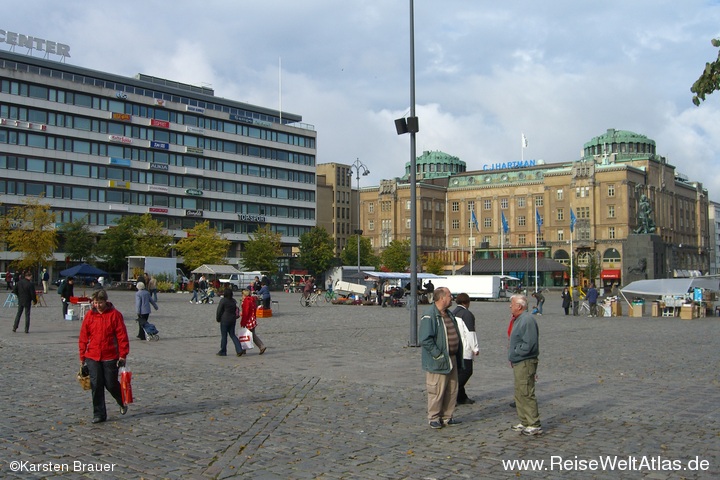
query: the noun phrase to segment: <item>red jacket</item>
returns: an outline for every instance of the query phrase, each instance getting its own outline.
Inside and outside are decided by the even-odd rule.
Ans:
[[[121,358],[126,358],[129,353],[129,342],[123,316],[109,301],[106,309],[102,314],[93,308],[86,315],[82,323],[79,338],[79,356],[82,363],[87,358],[97,361],[115,360]]]
[[[251,330],[255,328],[257,324],[256,317],[257,306],[255,298],[252,296],[247,296],[242,300],[241,315],[241,326],[247,328]]]

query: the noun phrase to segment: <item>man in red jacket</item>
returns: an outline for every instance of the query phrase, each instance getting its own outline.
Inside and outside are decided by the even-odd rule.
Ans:
[[[123,404],[118,376],[118,369],[125,365],[126,358],[129,353],[129,342],[123,316],[108,300],[107,291],[99,290],[92,293],[92,308],[86,315],[81,326],[79,338],[79,355],[82,368],[87,368],[91,379],[93,410],[93,423],[105,422],[107,418],[104,389],[108,390],[120,407],[120,412],[123,416],[127,411],[127,405]]]

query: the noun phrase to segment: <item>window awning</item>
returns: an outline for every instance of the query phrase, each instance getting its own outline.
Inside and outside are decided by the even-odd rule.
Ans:
[[[606,269],[601,271],[601,276],[600,274],[601,279],[620,279],[621,277],[621,270],[619,269]]]

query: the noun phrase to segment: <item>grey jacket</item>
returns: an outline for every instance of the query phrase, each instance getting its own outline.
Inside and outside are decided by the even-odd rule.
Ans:
[[[539,333],[537,324],[533,316],[526,310],[515,319],[510,336],[510,343],[508,353],[508,358],[510,362],[514,364],[529,359],[538,358],[539,354]]]

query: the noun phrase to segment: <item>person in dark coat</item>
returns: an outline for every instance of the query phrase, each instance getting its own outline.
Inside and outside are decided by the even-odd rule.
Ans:
[[[562,307],[564,311],[566,316],[569,315],[569,309],[571,305],[572,301],[570,293],[568,288],[566,287],[565,287],[562,292],[561,296],[562,300]]]
[[[232,288],[228,287],[223,291],[223,296],[218,305],[216,312],[216,321],[220,323],[221,337],[221,344],[220,349],[217,354],[219,356],[227,356],[227,337],[229,336],[233,343],[238,357],[246,353],[235,333],[238,316],[236,314],[238,307],[237,301],[233,297],[233,293]]]
[[[61,297],[63,308],[63,320],[66,316],[68,311],[68,306],[70,302],[70,298],[74,296],[74,277],[70,276],[59,285],[58,289],[58,293]]]
[[[13,327],[13,332],[16,332],[19,325],[20,319],[23,313],[25,314],[25,333],[29,333],[30,317],[32,304],[35,300],[36,296],[35,287],[32,281],[32,275],[29,271],[25,271],[24,276],[15,284],[13,291],[18,297],[18,308]]]

